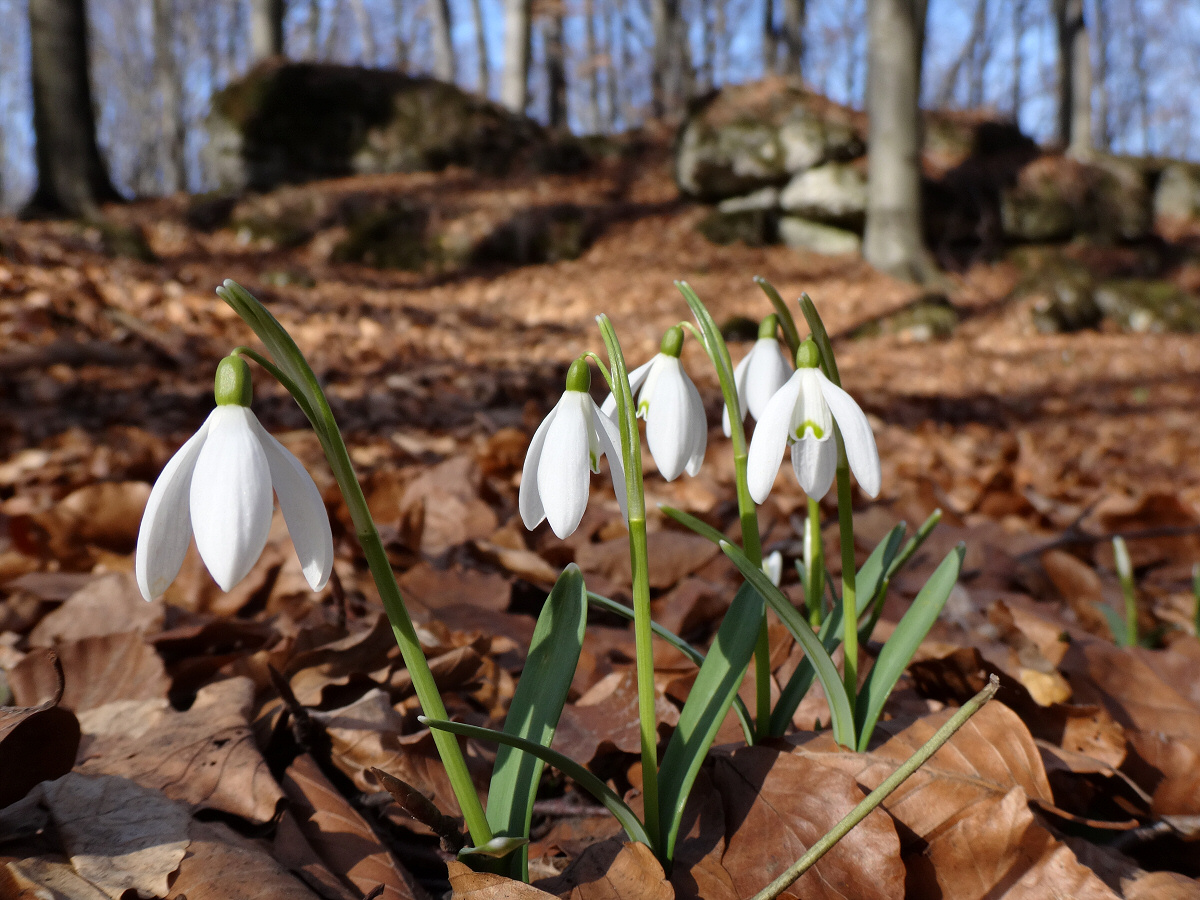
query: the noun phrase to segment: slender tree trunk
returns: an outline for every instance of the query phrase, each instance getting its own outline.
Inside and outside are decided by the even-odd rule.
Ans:
[[[804,50],[804,32],[807,14],[807,0],[783,0],[784,6],[783,40],[784,50],[782,69],[783,74],[797,78],[801,76]]]
[[[307,56],[311,60],[317,60],[320,56],[320,35],[321,19],[320,0],[309,0],[307,7],[306,29],[308,40]]]
[[[475,78],[475,87],[478,94],[483,97],[489,96],[490,86],[490,68],[489,57],[486,40],[485,23],[481,0],[471,0],[471,8],[475,40],[476,69]]]
[[[989,36],[988,0],[978,0],[972,30],[972,34],[967,104],[969,108],[976,109],[982,106],[984,101],[986,68],[991,56],[991,43]]]
[[[509,110],[524,115],[528,100],[528,78],[530,58],[531,16],[531,0],[503,0],[505,39],[504,67],[501,88],[501,101]]]
[[[869,117],[868,193],[864,256],[873,266],[894,276],[922,282],[932,275],[932,265],[923,246],[920,195],[921,173],[920,64],[927,0],[868,0],[868,54],[867,109]]]
[[[185,153],[186,128],[182,113],[182,89],[174,47],[175,0],[153,0],[153,24],[155,81],[160,105],[160,133],[158,142],[159,168],[162,174],[162,191],[171,194],[187,188]]]
[[[395,53],[397,70],[401,72],[408,72],[411,54],[410,49],[410,41],[405,26],[405,0],[393,0],[394,32]]]
[[[1012,50],[1013,58],[1011,90],[1011,113],[1013,122],[1019,126],[1022,103],[1023,73],[1024,58],[1023,45],[1027,7],[1027,0],[1012,0],[1012,22],[1013,44]]]
[[[679,109],[687,89],[685,83],[686,50],[685,35],[679,9],[679,0],[651,0],[651,15],[654,45],[652,53],[651,96],[652,113],[656,117],[663,117]]]
[[[1151,140],[1149,80],[1149,75],[1146,57],[1148,40],[1144,23],[1135,23],[1132,37],[1133,65],[1137,90],[1137,105],[1142,141],[1142,153],[1148,155],[1153,152]]]
[[[1108,42],[1109,38],[1107,7],[1105,0],[1093,0],[1095,37],[1097,45],[1097,69],[1094,86],[1097,93],[1096,126],[1096,136],[1100,149],[1107,151],[1112,147],[1112,135],[1110,123]]]
[[[255,63],[274,56],[281,56],[284,51],[283,21],[284,17],[284,0],[251,0],[250,33],[251,60]]]
[[[621,54],[621,16],[619,0],[611,0],[611,9],[608,0],[602,0],[606,35],[606,53],[605,88],[607,112],[607,131],[616,132],[618,121],[622,118],[618,60]]]
[[[442,81],[451,82],[455,80],[456,67],[452,36],[452,25],[448,0],[426,0],[430,24],[432,45],[434,58],[433,67],[433,76]]]
[[[350,0],[350,5],[359,31],[361,48],[361,59],[364,66],[373,67],[377,62],[377,50],[373,24],[364,0]]]
[[[1057,66],[1058,76],[1058,138],[1069,154],[1078,158],[1086,158],[1091,151],[1091,66],[1087,30],[1084,15],[1084,0],[1053,0],[1058,48]]]
[[[547,85],[547,122],[553,128],[566,128],[568,120],[567,87],[565,64],[565,51],[563,39],[563,14],[561,6],[554,2],[546,12],[542,21],[542,29]]]
[[[592,0],[584,0],[583,9],[585,67],[583,71],[583,79],[585,86],[586,107],[582,117],[589,133],[598,133],[601,129],[599,86],[599,57],[596,38],[595,17],[596,11]]]
[[[38,182],[35,192],[23,211],[24,216],[58,215],[94,217],[101,202],[119,200],[98,150],[90,84],[87,21],[84,0],[29,0],[31,69]]]
[[[770,74],[776,71],[778,63],[779,46],[778,37],[774,22],[775,11],[774,6],[774,0],[764,0],[763,7],[762,37],[763,59],[763,66],[764,74]]]
[[[701,30],[701,39],[702,55],[696,70],[696,82],[698,90],[703,93],[711,88],[713,83],[713,67],[715,60],[715,48],[713,31],[710,13],[710,8],[713,4],[712,0],[697,0],[698,14]],[[718,5],[722,0],[716,0]]]

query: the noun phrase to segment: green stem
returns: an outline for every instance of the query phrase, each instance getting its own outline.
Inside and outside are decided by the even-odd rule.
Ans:
[[[877,807],[924,764],[985,704],[995,695],[999,688],[998,678],[993,674],[987,686],[966,703],[919,749],[803,855],[797,862],[751,899],[754,900],[774,900],[816,863],[851,830]]]
[[[607,316],[599,315],[596,319],[605,343],[611,369],[611,382],[618,412],[617,422],[621,436],[628,517],[635,641],[635,667],[637,680],[645,826],[653,843],[650,848],[658,855],[665,842],[660,825],[657,743],[657,730],[649,581],[644,489],[640,438],[626,364],[615,330]]]
[[[824,590],[824,557],[820,521],[820,507],[818,501],[810,497],[807,501],[807,517],[804,547],[805,585],[805,600],[810,624],[815,630],[820,628],[823,617],[822,603]]]
[[[858,688],[858,618],[856,600],[856,584],[855,555],[849,467],[840,430],[834,425],[834,438],[837,442],[838,458],[836,475],[842,568],[843,640],[845,689],[853,712]]]

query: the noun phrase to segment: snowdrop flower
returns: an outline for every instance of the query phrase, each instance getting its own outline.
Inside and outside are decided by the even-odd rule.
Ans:
[[[703,405],[697,388],[683,369],[679,358],[683,341],[683,328],[674,325],[665,334],[658,354],[648,362],[629,373],[630,388],[637,399],[637,415],[645,420],[649,450],[660,472],[666,481],[673,481],[683,471],[694,477],[701,468],[707,444],[707,422]],[[615,395],[610,394],[600,409],[615,422],[617,408]]]
[[[161,596],[179,573],[193,532],[202,560],[222,590],[229,591],[251,570],[266,544],[272,517],[272,488],[276,493],[306,579],[314,591],[323,588],[331,573],[334,552],[330,524],[318,489],[300,461],[263,428],[250,408],[251,388],[248,366],[243,359],[233,356],[223,359],[217,370],[215,392],[217,405],[196,434],[169,460],[151,491],[141,523],[135,555],[135,576],[142,594],[148,600]]]
[[[827,493],[833,481],[837,462],[836,442],[831,439],[835,420],[842,435],[850,467],[863,490],[872,498],[878,495],[881,477],[880,462],[874,437],[865,415],[850,395],[830,381],[818,367],[819,352],[812,340],[806,340],[797,351],[797,370],[770,400],[755,431],[748,454],[747,477],[750,494],[757,504],[764,501],[773,485],[783,450],[790,443],[793,468],[801,486],[809,497],[819,499]]]
[[[774,551],[762,560],[762,569],[775,587],[779,587],[781,582],[783,561],[782,555],[780,551]]]
[[[734,379],[740,409],[743,419],[748,411],[757,421],[761,419],[771,398],[792,374],[783,351],[776,337],[777,316],[770,314],[761,322],[756,343],[734,369]],[[731,435],[731,426],[728,407],[723,408],[723,429],[727,437]]]
[[[563,540],[574,532],[583,516],[590,489],[590,472],[598,472],[600,454],[608,457],[615,492],[622,515],[626,515],[626,495],[619,434],[616,425],[602,413],[589,394],[591,376],[586,359],[581,358],[574,361],[568,370],[565,393],[535,432],[525,459],[519,493],[519,509],[524,525],[531,530],[547,519],[555,535]]]

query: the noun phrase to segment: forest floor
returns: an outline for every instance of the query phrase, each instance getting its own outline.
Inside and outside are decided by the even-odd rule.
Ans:
[[[575,203],[595,211],[602,227],[579,259],[542,265],[414,273],[332,262],[336,228],[289,249],[230,230],[189,227],[185,197],[111,208],[111,221],[141,229],[153,258],[115,256],[110,232],[81,224],[0,222],[0,660],[14,707],[33,707],[55,695],[54,647],[66,675],[61,714],[0,709],[0,758],[32,783],[68,770],[50,752],[83,731],[72,773],[0,813],[0,884],[36,897],[32,884],[62,883],[61,896],[121,895],[209,897],[260,896],[416,897],[448,887],[438,843],[390,802],[368,770],[381,766],[456,812],[334,483],[300,411],[264,373],[256,375],[256,413],[312,470],[334,520],[340,595],[308,592],[278,515],[266,554],[232,594],[219,592],[192,551],[164,600],[144,604],[129,574],[141,509],[158,470],[209,413],[215,362],[254,336],[212,292],[231,277],[268,304],[322,377],[451,712],[475,723],[501,723],[541,601],[563,564],[578,562],[592,591],[627,598],[629,558],[611,486],[597,475],[583,525],[566,541],[522,528],[515,501],[528,436],[561,394],[566,365],[583,351],[604,349],[593,316],[608,313],[633,365],[650,358],[665,328],[689,317],[672,280],[689,281],[719,323],[770,311],[751,278],[761,274],[787,298],[809,293],[832,333],[844,384],[872,418],[884,469],[880,497],[855,496],[860,558],[899,520],[915,526],[939,508],[944,520],[891,592],[876,640],[884,638],[930,571],[959,540],[967,546],[962,581],[893,698],[870,754],[837,753],[812,724],[829,714],[817,689],[802,705],[787,743],[739,751],[731,721],[700,781],[669,878],[573,785],[552,777],[536,810],[531,869],[541,891],[572,897],[746,897],[758,890],[903,759],[906,748],[998,672],[1003,691],[939,757],[792,889],[801,897],[1199,897],[1200,644],[1194,636],[1191,570],[1200,557],[1200,349],[1195,336],[1098,331],[1038,334],[1013,261],[980,262],[947,277],[947,294],[962,318],[949,338],[923,341],[911,333],[852,339],[855,328],[910,304],[920,293],[851,259],[709,243],[694,229],[706,210],[678,199],[661,149],[582,174],[494,181],[463,172],[346,179],[292,190],[389,194],[463,206]],[[683,357],[714,422],[703,472],[665,484],[647,459],[652,583],[658,620],[703,646],[739,584],[735,569],[710,545],[664,519],[656,504],[674,505],[735,533],[731,453],[719,427],[720,394],[702,351],[689,338]],[[639,784],[631,632],[601,616],[590,629],[556,746],[626,791]],[[1137,574],[1141,633],[1155,635],[1155,648],[1116,648],[1098,604],[1121,606],[1110,537],[1125,535]],[[759,517],[766,548],[797,558],[804,497],[785,465]],[[684,658],[663,648],[656,660],[665,736],[696,672]],[[545,896],[530,888],[485,884],[459,872],[453,885],[460,896]],[[798,662],[786,632],[772,628],[773,665],[782,680]],[[135,806],[154,843],[111,824]],[[824,507],[830,567],[838,572],[833,497]],[[282,701],[268,670],[281,672],[295,698]],[[485,781],[491,749],[469,745]],[[1126,251],[1074,248],[1084,262]],[[309,731],[295,735],[286,722],[307,710]]]

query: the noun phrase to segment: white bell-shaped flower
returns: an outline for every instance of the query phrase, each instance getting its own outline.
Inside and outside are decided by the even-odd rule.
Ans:
[[[673,326],[664,336],[660,352],[648,362],[629,373],[630,388],[637,399],[637,415],[646,421],[646,433],[649,450],[661,475],[669,482],[685,471],[694,477],[701,468],[707,445],[707,421],[703,404],[697,388],[682,367],[679,357],[682,348],[683,332],[679,326]],[[617,409],[615,396],[609,394],[601,408],[603,413],[615,421]]]
[[[878,495],[881,482],[881,470],[877,447],[868,421],[862,410],[849,394],[829,380],[817,366],[819,353],[812,341],[806,341],[797,352],[797,370],[770,400],[756,428],[748,453],[747,478],[750,494],[757,504],[764,501],[773,485],[783,451],[790,443],[793,468],[801,486],[809,497],[819,499],[827,493],[834,479],[837,461],[836,443],[832,438],[835,420],[841,432],[849,464],[863,491],[873,498]]]
[[[227,357],[218,367],[216,386],[217,406],[198,430],[167,463],[151,491],[141,522],[135,556],[135,576],[142,594],[148,600],[161,596],[179,573],[193,533],[202,560],[221,589],[229,592],[252,568],[266,544],[272,519],[272,490],[276,493],[305,577],[314,591],[323,588],[331,573],[334,554],[332,535],[324,503],[313,480],[298,459],[265,430],[249,407],[250,385],[247,364],[238,357]]]
[[[777,317],[773,314],[766,317],[760,325],[758,338],[748,353],[736,366],[733,374],[740,408],[743,419],[748,411],[757,421],[761,419],[770,400],[793,373],[776,337]],[[728,407],[724,407],[722,421],[724,433],[728,437],[732,433]]]
[[[523,523],[530,531],[546,519],[556,536],[563,540],[575,531],[585,511],[590,489],[590,472],[599,472],[599,456],[607,455],[615,492],[622,514],[626,515],[626,495],[619,434],[614,423],[602,413],[589,394],[590,374],[586,360],[578,359],[569,367],[564,395],[539,426],[532,439],[525,460],[519,492],[518,504]]]

